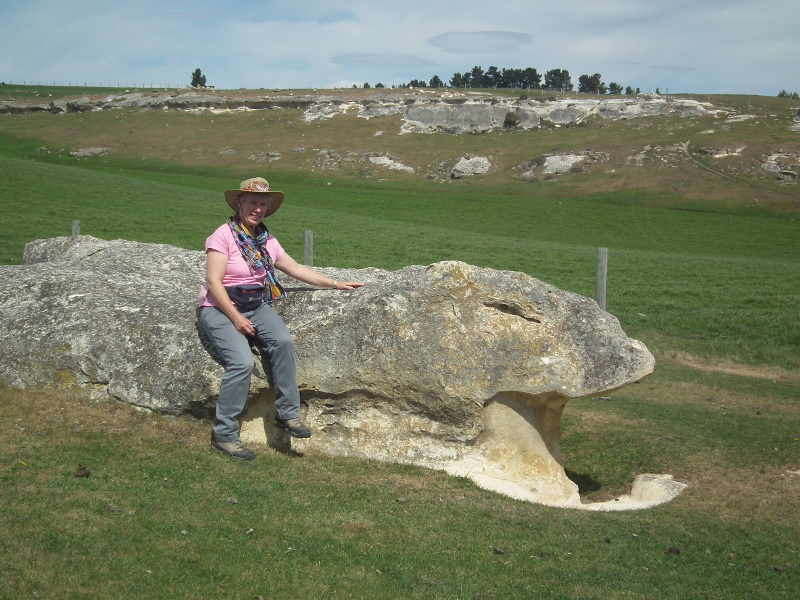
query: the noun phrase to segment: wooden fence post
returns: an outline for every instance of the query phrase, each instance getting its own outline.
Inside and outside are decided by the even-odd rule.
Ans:
[[[313,230],[304,230],[304,265],[309,267],[313,267]]]
[[[606,309],[607,268],[608,254],[608,248],[597,248],[597,255],[596,281],[595,292],[595,299],[598,305],[602,310]]]

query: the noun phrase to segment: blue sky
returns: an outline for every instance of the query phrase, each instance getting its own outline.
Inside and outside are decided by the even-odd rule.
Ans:
[[[0,0],[0,82],[176,87],[188,85],[194,69],[200,68],[210,84],[223,89],[250,88],[328,88],[383,84],[388,87],[437,75],[447,83],[454,73],[470,71],[473,66],[506,68],[567,69],[576,88],[579,75],[601,73],[602,80],[649,91],[775,95],[782,89],[800,92],[800,4],[797,0],[572,0],[568,3],[539,0],[404,0],[398,3],[375,0],[141,0]]]

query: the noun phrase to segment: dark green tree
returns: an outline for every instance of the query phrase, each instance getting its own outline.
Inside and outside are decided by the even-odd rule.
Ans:
[[[196,88],[199,87],[205,87],[207,81],[205,76],[201,73],[201,69],[197,68],[192,74],[191,81],[191,86]]]
[[[524,69],[502,69],[499,74],[499,79],[497,80],[496,87],[518,89],[528,89],[540,87],[541,82],[541,78],[535,68],[528,68]],[[487,72],[487,77],[491,70]]]
[[[474,88],[479,88],[488,87],[485,82],[484,72],[481,66],[474,66],[470,74],[469,87]]]
[[[500,72],[496,66],[490,66],[487,70],[484,76],[484,87],[491,87],[495,88],[500,87],[508,87],[502,85],[502,80]]]
[[[445,85],[438,75],[434,75],[431,79],[429,83],[429,87],[434,88],[438,88],[445,87]]]
[[[496,87],[507,88],[519,88],[523,87],[522,83],[523,73],[521,69],[502,69],[499,76],[499,81]]]
[[[611,95],[621,95],[623,90],[622,86],[621,85],[614,82],[611,82],[608,87],[608,93]]]
[[[545,74],[545,88],[555,90],[571,91],[573,88],[570,75],[567,70],[557,69],[552,69]]]
[[[579,86],[578,91],[584,93],[594,93],[596,94],[605,93],[606,87],[602,82],[602,77],[598,72],[591,76],[583,74],[579,78]]]
[[[541,76],[535,68],[529,68],[524,69],[522,79],[522,83],[521,87],[527,89],[535,89],[540,87],[542,79]],[[569,76],[567,72],[567,79],[569,79]]]
[[[464,87],[465,83],[462,74],[457,72],[458,73],[454,73],[450,80],[449,85],[454,88]]]

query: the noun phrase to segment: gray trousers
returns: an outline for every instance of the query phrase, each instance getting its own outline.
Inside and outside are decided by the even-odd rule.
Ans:
[[[216,307],[202,307],[199,312],[199,321],[203,329],[216,348],[225,366],[217,402],[214,436],[218,441],[236,441],[239,437],[239,424],[236,418],[244,411],[250,386],[251,375],[255,367],[254,359],[247,337],[237,331],[228,317]],[[269,358],[275,395],[275,407],[277,416],[284,420],[299,417],[300,397],[296,379],[296,358],[291,334],[281,318],[270,305],[264,304],[254,311],[241,313],[252,322],[257,332],[258,343]]]

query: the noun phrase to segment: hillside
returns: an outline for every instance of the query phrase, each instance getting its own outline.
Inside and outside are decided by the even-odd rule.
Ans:
[[[557,196],[599,195],[627,190],[639,190],[649,203],[665,203],[673,207],[718,211],[752,209],[793,217],[800,211],[800,124],[797,101],[783,98],[729,96],[623,97],[561,96],[534,89],[527,94],[505,90],[497,93],[423,90],[225,91],[135,91],[56,98],[8,88],[0,98],[0,133],[13,138],[35,138],[38,146],[28,156],[63,163],[90,162],[100,166],[121,161],[170,164],[203,169],[234,178],[279,171],[299,173],[321,181],[374,179],[453,185],[486,184],[526,194]]]

